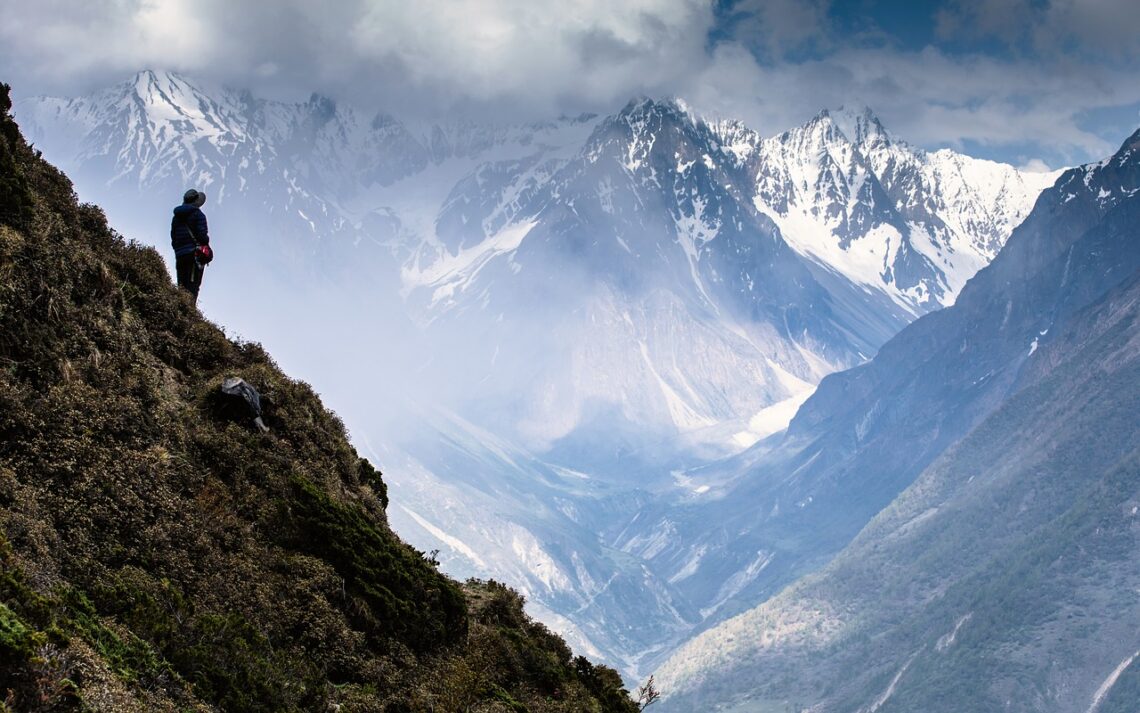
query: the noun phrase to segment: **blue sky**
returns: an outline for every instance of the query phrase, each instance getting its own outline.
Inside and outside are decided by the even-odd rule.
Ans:
[[[511,118],[585,111],[613,112],[633,95],[678,95],[703,112],[742,119],[765,135],[798,125],[825,107],[869,105],[895,135],[929,148],[948,146],[1022,166],[1055,167],[1098,159],[1114,150],[1140,123],[1140,2],[1133,0],[942,0],[928,3],[886,0],[345,0],[321,4],[304,0],[0,0],[0,80],[11,82],[17,95],[86,92],[119,81],[144,68],[169,69],[278,98],[305,98],[314,90],[340,100],[407,115],[465,114]]]

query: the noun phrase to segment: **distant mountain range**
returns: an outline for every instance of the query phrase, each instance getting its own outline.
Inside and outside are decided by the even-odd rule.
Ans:
[[[140,236],[155,230],[139,202],[162,207],[191,183],[206,189],[218,218],[241,241],[222,246],[247,259],[322,264],[341,277],[363,261],[386,273],[398,272],[401,294],[420,322],[469,321],[477,308],[507,331],[480,340],[489,346],[469,367],[506,379],[500,390],[517,392],[517,363],[497,375],[493,355],[520,341],[534,341],[536,330],[511,312],[542,310],[578,317],[553,336],[566,359],[544,361],[535,392],[552,391],[557,399],[524,394],[512,414],[530,440],[544,446],[580,426],[589,410],[613,408],[638,425],[687,432],[751,417],[773,404],[801,398],[824,374],[861,363],[912,317],[953,302],[964,281],[991,258],[1054,175],[1020,173],[1011,167],[943,151],[928,153],[891,137],[871,112],[823,112],[802,128],[765,140],[736,121],[704,121],[678,101],[637,100],[609,119],[587,116],[519,126],[460,124],[409,127],[387,114],[371,115],[317,96],[299,105],[261,100],[244,91],[204,89],[177,74],[144,72],[122,85],[78,99],[27,99],[16,110],[30,136]],[[770,429],[730,434],[753,440]],[[436,328],[445,342],[453,327]]]
[[[760,454],[802,464],[808,457],[762,440],[782,430],[825,375],[862,364],[912,319],[954,303],[967,280],[993,257],[1057,174],[1033,174],[948,151],[926,152],[891,136],[870,111],[824,111],[802,127],[765,139],[738,122],[703,118],[679,100],[636,99],[610,117],[581,116],[523,125],[441,124],[423,127],[320,98],[294,104],[262,100],[247,92],[205,87],[173,73],[142,72],[130,81],[84,98],[24,100],[14,109],[26,132],[124,232],[161,245],[170,207],[190,183],[206,190],[221,253],[211,286],[239,331],[254,336],[276,322],[270,306],[254,314],[249,294],[289,315],[291,332],[316,330],[287,308],[305,296],[368,321],[370,312],[404,314],[423,354],[413,373],[370,374],[375,380],[419,379],[439,384],[443,401],[408,412],[412,435],[396,437],[355,422],[352,431],[375,444],[400,507],[390,514],[397,528],[456,572],[503,578],[522,589],[546,618],[571,633],[572,642],[632,671],[660,657],[691,633],[764,600],[796,576],[824,565],[908,482],[903,474],[814,535],[805,535],[816,491],[792,482],[749,489]]]

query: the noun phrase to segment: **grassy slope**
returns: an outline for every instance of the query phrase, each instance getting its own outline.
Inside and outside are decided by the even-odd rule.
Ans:
[[[306,385],[285,377],[258,345],[231,341],[172,286],[160,255],[116,236],[97,207],[77,204],[69,180],[30,151],[10,118],[7,86],[0,89],[0,710],[453,711],[636,711],[615,672],[574,657],[560,639],[524,616],[519,595],[493,583],[456,584],[388,529],[384,509],[388,501],[380,474],[348,444],[343,426]],[[261,390],[271,434],[262,436],[217,390],[223,377],[238,374]]]

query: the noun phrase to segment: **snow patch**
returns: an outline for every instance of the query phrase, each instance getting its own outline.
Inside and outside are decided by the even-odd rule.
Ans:
[[[774,554],[760,549],[753,560],[743,569],[737,572],[725,582],[718,591],[712,606],[700,609],[701,619],[706,619],[715,612],[727,601],[738,594],[753,581],[767,568],[774,558]]]
[[[1138,651],[1120,663],[1098,688],[1094,695],[1091,703],[1085,713],[1094,713],[1100,705],[1104,698],[1115,684],[1120,676],[1140,655],[1140,651]]]
[[[456,292],[465,290],[474,280],[482,268],[496,257],[516,250],[537,222],[531,220],[509,225],[477,245],[460,251],[455,256],[446,254],[430,265],[422,269],[406,266],[401,269],[404,297],[416,287],[434,287],[432,304],[453,297]]]
[[[816,387],[810,385],[805,388],[800,389],[791,396],[759,411],[749,419],[747,429],[734,434],[732,438],[732,443],[742,448],[748,448],[766,437],[786,429],[799,409],[814,392]]]
[[[530,577],[542,584],[550,594],[559,591],[573,591],[570,580],[531,532],[516,524],[510,522],[510,550],[526,569]],[[532,592],[523,592],[531,596]]]
[[[401,509],[421,527],[442,543],[466,557],[477,566],[485,568],[486,563],[475,551],[460,540],[448,534],[431,523],[413,510],[403,505],[399,505]]]
[[[893,678],[888,687],[880,697],[867,709],[867,713],[874,713],[882,707],[892,696],[896,688],[898,683],[909,668],[921,650],[913,654]]]
[[[650,532],[632,539],[620,547],[624,552],[637,555],[643,559],[650,560],[662,552],[674,542],[677,532],[675,524],[668,519],[664,519]]]
[[[668,579],[670,584],[675,584],[690,577],[696,573],[703,558],[708,551],[708,545],[702,545],[692,552],[683,566]]]
[[[943,652],[955,643],[957,635],[962,626],[972,618],[972,611],[959,618],[951,632],[940,637],[935,647],[937,652]]]
[[[717,237],[720,229],[719,220],[708,220],[704,215],[706,204],[702,198],[694,198],[692,202],[694,214],[678,216],[675,221],[678,241],[687,258],[693,282],[704,299],[715,310],[719,312],[716,303],[708,294],[699,273],[700,248]]]
[[[682,431],[690,431],[714,425],[716,421],[710,417],[699,413],[683,399],[662,377],[653,363],[648,351],[648,346],[644,341],[640,341],[639,346],[641,355],[647,368],[658,384],[671,418],[675,426]]]

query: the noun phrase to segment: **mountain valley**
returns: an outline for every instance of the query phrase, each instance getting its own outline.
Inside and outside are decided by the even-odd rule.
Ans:
[[[912,373],[913,352],[885,345],[917,317],[911,343],[934,346],[969,277],[993,259],[1057,174],[1034,174],[945,150],[926,152],[891,135],[871,111],[823,111],[801,127],[763,138],[737,121],[704,118],[680,100],[635,99],[609,117],[585,115],[519,126],[443,123],[425,128],[316,97],[298,104],[260,100],[245,92],[206,87],[173,73],[143,72],[130,81],[85,98],[23,100],[14,111],[35,144],[74,178],[84,199],[98,201],[125,234],[162,248],[169,206],[190,182],[205,188],[222,258],[210,270],[203,305],[240,334],[256,335],[322,391],[351,426],[354,443],[382,466],[396,505],[388,512],[395,529],[457,576],[495,577],[521,589],[533,612],[565,634],[573,646],[634,676],[648,672],[690,636],[764,602],[801,576],[824,566],[940,454],[989,415],[1013,378],[985,361],[960,372]],[[966,379],[981,379],[977,397],[959,405],[938,392]],[[319,357],[303,356],[314,341],[337,346]],[[902,386],[886,376],[913,374]]]

